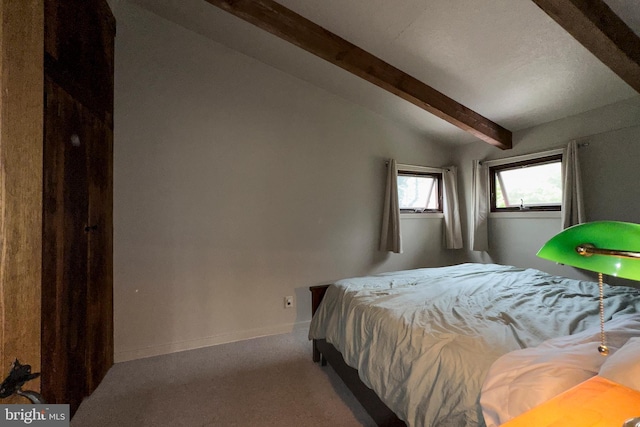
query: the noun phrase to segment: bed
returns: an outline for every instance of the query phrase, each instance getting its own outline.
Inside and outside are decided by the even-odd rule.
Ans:
[[[526,348],[536,348],[547,341],[581,333],[597,340],[599,336],[598,291],[596,283],[552,276],[540,271],[493,264],[476,264],[468,263],[455,266],[409,270],[341,280],[325,288],[315,290],[322,298],[321,302],[316,300],[309,334],[314,346],[314,359],[328,360],[349,383],[356,382],[354,392],[370,393],[362,403],[379,425],[438,426],[485,426],[483,408],[480,402],[482,388],[491,367],[501,357]],[[605,285],[605,320],[610,321],[640,313],[640,291],[629,287],[613,287]],[[627,327],[628,333],[633,334],[640,328]]]

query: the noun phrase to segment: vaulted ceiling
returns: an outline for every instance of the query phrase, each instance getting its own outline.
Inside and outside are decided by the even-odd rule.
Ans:
[[[593,0],[321,0],[278,0],[284,8],[271,17],[265,16],[265,10],[251,11],[252,3],[270,6],[270,0],[243,1],[197,0],[129,0],[167,19],[380,114],[402,122],[433,140],[454,144],[482,141],[507,149],[510,142],[509,133],[638,96],[638,78],[635,74],[639,66],[640,3],[636,0],[606,0],[606,4]],[[306,36],[315,28],[314,23],[323,28],[331,46],[337,38],[347,43],[341,47],[346,54],[329,51],[324,56],[339,66],[318,57],[318,43]],[[557,7],[568,3],[577,4],[574,8]],[[292,41],[317,54],[310,53],[288,41]],[[285,24],[274,24],[274,20],[283,19]],[[626,25],[615,23],[619,16]],[[300,27],[308,20],[311,27]],[[278,36],[257,27],[262,26]]]

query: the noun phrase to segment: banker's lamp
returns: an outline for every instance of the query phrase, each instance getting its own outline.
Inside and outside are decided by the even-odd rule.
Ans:
[[[596,221],[569,227],[549,240],[538,252],[537,256],[559,263],[591,271],[598,272],[600,311],[601,343],[597,350],[605,357],[609,352],[605,339],[604,326],[603,282],[602,274],[640,281],[640,224],[612,221]]]
[[[640,281],[640,224],[611,221],[599,221],[576,225],[566,229],[549,240],[537,253],[539,257],[578,268],[598,272],[601,343],[597,350],[605,356],[610,352],[606,344],[604,327],[603,274]],[[627,420],[622,427],[640,427],[640,416]]]

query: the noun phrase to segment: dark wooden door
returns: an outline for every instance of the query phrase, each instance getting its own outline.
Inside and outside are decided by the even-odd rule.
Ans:
[[[88,196],[86,160],[87,154],[86,136],[82,124],[82,107],[51,81],[46,81],[45,86],[46,99],[44,159],[44,176],[43,247],[42,330],[42,388],[47,402],[72,403],[74,393],[84,393],[86,381],[84,367],[86,305],[87,261],[88,241],[85,230],[87,218]]]
[[[43,221],[42,356],[42,389],[48,402],[69,403],[74,407],[87,395],[93,391],[113,362],[111,227],[111,130],[81,104],[53,82],[47,80],[45,84],[47,113],[45,119],[44,174],[44,191],[47,196],[44,203]]]
[[[42,394],[49,403],[69,403],[73,414],[84,397],[93,392],[113,363],[112,231],[113,75],[113,40],[116,26],[105,0],[45,0],[45,82],[43,186],[42,357]]]

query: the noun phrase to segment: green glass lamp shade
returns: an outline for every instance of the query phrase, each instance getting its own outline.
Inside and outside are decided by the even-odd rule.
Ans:
[[[612,221],[597,221],[576,225],[566,229],[552,238],[538,251],[537,256],[559,263],[612,276],[635,280],[640,280],[640,224]],[[580,253],[578,248],[585,248],[596,253],[584,255]]]

